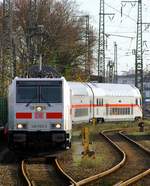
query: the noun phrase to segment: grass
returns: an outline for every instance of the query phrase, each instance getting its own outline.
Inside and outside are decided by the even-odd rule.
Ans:
[[[94,126],[91,124],[81,124],[73,126],[73,132],[72,139],[75,140],[79,139],[80,140],[82,139],[82,135],[81,135],[83,126],[84,127],[88,127],[89,129],[90,139],[92,142],[94,138],[96,133],[101,132],[104,130],[122,129],[126,129],[128,133],[132,133],[134,135],[145,135],[150,134],[150,120],[143,120],[144,122],[144,131],[143,133],[139,132],[138,122],[106,122],[101,124],[97,124]]]
[[[103,158],[101,157],[94,157],[96,158],[92,157],[86,157],[82,158],[82,160],[80,162],[80,166],[81,166],[85,169],[91,169],[98,168],[100,165],[101,167],[101,165],[103,162]]]
[[[79,181],[80,180],[87,177],[104,171],[113,166],[116,164],[116,155],[108,145],[105,141],[100,138],[99,133],[100,132],[104,130],[108,130],[122,128],[126,130],[129,135],[132,135],[136,137],[139,135],[139,137],[145,135],[150,134],[150,120],[144,120],[145,131],[144,133],[140,133],[139,131],[138,122],[116,122],[118,123],[113,122],[113,123],[109,122],[101,124],[98,124],[94,126],[91,124],[86,124],[86,123],[75,125],[73,126],[72,135],[72,147],[69,151],[62,153],[60,159],[62,163],[62,167],[64,167],[65,171],[69,173],[74,179]],[[83,149],[82,142],[82,127],[88,127],[89,129],[89,141],[93,143],[91,144],[90,145],[90,150],[94,150],[95,152],[95,159],[91,157],[89,157],[81,158],[83,157],[82,153]],[[149,143],[145,139],[144,143],[145,143],[147,147],[149,147]],[[110,185],[106,182],[102,184],[107,186]]]
[[[127,133],[133,136],[139,136],[150,135],[150,132],[146,131],[148,132],[139,132],[135,131],[137,132],[133,132]]]

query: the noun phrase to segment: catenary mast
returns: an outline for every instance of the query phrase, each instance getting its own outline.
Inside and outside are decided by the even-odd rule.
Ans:
[[[137,27],[137,34],[136,47],[135,64],[135,85],[140,91],[143,96],[143,54],[142,50],[143,52],[142,45],[142,0],[138,0],[138,10]]]
[[[105,34],[104,36],[105,32],[105,17],[104,4],[104,0],[100,0],[100,5],[99,20],[99,34],[98,49],[98,82],[105,82]]]

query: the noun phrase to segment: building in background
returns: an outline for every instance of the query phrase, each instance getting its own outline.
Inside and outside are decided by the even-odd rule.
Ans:
[[[150,72],[144,72],[143,83],[143,107],[144,115],[146,115],[150,116]],[[119,75],[118,78],[118,83],[125,84],[130,84],[135,85],[135,74],[133,73],[127,72],[122,75]]]

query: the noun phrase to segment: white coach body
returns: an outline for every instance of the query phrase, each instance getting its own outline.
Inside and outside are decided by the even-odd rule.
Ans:
[[[97,83],[89,83],[89,85],[92,89],[94,93],[94,115],[97,120],[102,121],[131,121],[140,118],[142,118],[142,105],[141,95],[138,89],[134,86],[126,84],[117,84]]]
[[[68,82],[70,89],[71,87],[71,91],[72,119],[73,123],[89,122],[89,121],[94,118],[98,121],[96,122],[111,121],[132,121],[136,119],[142,118],[142,107],[141,102],[142,104],[141,96],[139,90],[134,86],[126,84],[116,84],[96,83],[92,83]]]

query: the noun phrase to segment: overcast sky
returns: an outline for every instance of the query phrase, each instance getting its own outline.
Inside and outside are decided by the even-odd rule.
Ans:
[[[111,36],[107,39],[107,44],[108,46],[106,52],[106,63],[111,59],[113,60],[114,49],[113,48],[114,42],[116,42],[118,46],[118,70],[120,74],[123,71],[128,71],[129,69],[133,69],[134,71],[135,65],[135,57],[136,56],[132,55],[132,50],[135,49],[136,45],[136,39],[137,7],[137,3],[127,3],[122,5],[122,17],[121,14],[121,0],[105,0],[105,13],[115,13],[115,15],[113,19],[109,16],[105,16],[105,33],[111,34],[114,35],[114,34],[123,36],[134,37],[132,38],[126,38]],[[100,0],[75,0],[75,1],[79,6],[82,11],[90,15],[90,22],[97,31],[98,34],[99,18],[99,8]],[[148,68],[150,71],[150,27],[146,28],[147,25],[143,25],[143,50],[145,51],[143,55],[143,61],[144,69]],[[145,22],[150,23],[150,0],[142,0],[143,10],[143,22]],[[94,70],[97,71],[97,69]]]
[[[132,56],[132,50],[135,49],[136,38],[136,34],[137,12],[137,3],[130,3],[122,4],[122,17],[121,14],[121,0],[105,0],[105,13],[115,13],[115,15],[113,19],[109,16],[105,16],[105,32],[114,35],[114,34],[124,36],[133,37],[135,38],[124,38],[117,36],[118,37],[112,36],[110,36],[107,41],[108,43],[108,47],[106,51],[106,64],[109,59],[113,59],[113,50],[114,52],[113,46],[114,42],[117,42],[118,48],[118,69],[120,74],[122,70],[123,71],[126,71],[130,69],[134,70],[135,66],[135,58],[133,54]],[[98,19],[99,12],[99,8],[100,0],[76,0],[77,4],[79,4],[81,10],[85,11],[85,13],[89,13],[91,17],[90,22],[97,30],[98,32],[98,27],[99,17]],[[147,25],[143,25],[143,49],[147,51],[145,52],[144,53],[143,58],[144,68],[148,67],[150,63],[149,49],[150,47],[150,28],[146,29]],[[150,24],[150,0],[143,0],[143,22],[149,22]]]

